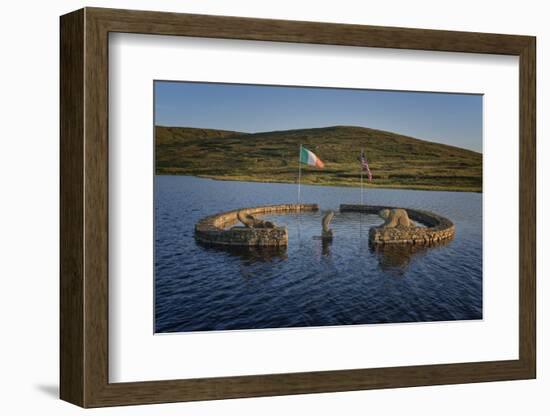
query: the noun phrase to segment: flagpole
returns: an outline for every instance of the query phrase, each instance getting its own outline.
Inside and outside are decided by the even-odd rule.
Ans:
[[[363,205],[364,198],[363,197],[363,167],[362,160],[360,166],[361,188],[361,205]],[[361,152],[362,152],[361,155],[364,155],[364,147]]]
[[[298,233],[298,244],[300,248],[301,246],[301,220],[300,215],[301,211],[300,207],[301,199],[301,160],[302,144],[300,144],[299,147],[299,155],[298,162],[299,166],[298,181],[298,209],[297,213],[298,225],[297,229]]]
[[[360,190],[361,200],[360,198],[361,208],[363,205],[363,161],[364,153],[362,148],[361,150],[361,155],[359,159],[360,163]],[[359,214],[359,249],[361,252],[362,236],[362,219],[363,215],[361,211]]]
[[[302,146],[300,143],[299,150],[299,155],[298,162],[299,166],[298,183],[298,206],[301,202],[301,158]]]

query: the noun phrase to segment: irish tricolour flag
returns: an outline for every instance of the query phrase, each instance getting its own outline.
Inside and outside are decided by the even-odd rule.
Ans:
[[[313,166],[320,168],[324,168],[324,164],[323,162],[319,157],[309,150],[302,146],[301,145],[300,154],[300,162],[308,165]]]

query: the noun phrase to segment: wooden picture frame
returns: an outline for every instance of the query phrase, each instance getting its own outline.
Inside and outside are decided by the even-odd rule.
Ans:
[[[524,36],[321,23],[92,8],[86,8],[62,16],[60,21],[61,39],[60,49],[61,80],[60,103],[61,159],[60,326],[60,395],[62,399],[83,407],[91,407],[344,391],[536,378],[536,292],[535,285],[536,245],[535,60],[536,42],[534,37]],[[519,324],[519,360],[514,360],[297,373],[122,383],[110,383],[108,377],[108,167],[108,35],[112,32],[356,46],[509,55],[519,56],[520,183]]]

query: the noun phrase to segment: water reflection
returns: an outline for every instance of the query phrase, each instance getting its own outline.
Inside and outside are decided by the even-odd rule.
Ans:
[[[370,251],[376,255],[380,270],[395,275],[404,275],[412,260],[418,257],[423,257],[427,252],[430,249],[448,244],[447,240],[437,243],[417,245],[411,244],[391,244],[379,245],[369,244]]]
[[[331,254],[331,250],[330,250],[332,243],[332,239],[322,239],[322,255],[324,256],[328,256]]]
[[[270,262],[277,259],[284,260],[288,258],[287,251],[287,247],[272,247],[250,246],[251,247],[243,246],[226,246],[209,244],[197,241],[197,244],[208,251],[214,251],[226,253],[232,256],[240,258],[243,261],[248,263],[259,262]]]
[[[404,275],[409,264],[414,256],[424,253],[426,250],[423,246],[403,244],[388,244],[386,245],[371,245],[370,248],[372,252],[376,254],[380,270],[391,273],[395,275]]]

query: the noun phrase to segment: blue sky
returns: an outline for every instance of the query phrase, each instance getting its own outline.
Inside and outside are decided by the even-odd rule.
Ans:
[[[390,131],[426,140],[447,144],[482,152],[482,95],[388,91],[292,87],[228,84],[155,81],[155,125],[209,128],[250,132],[256,132],[345,125],[360,126]]]

